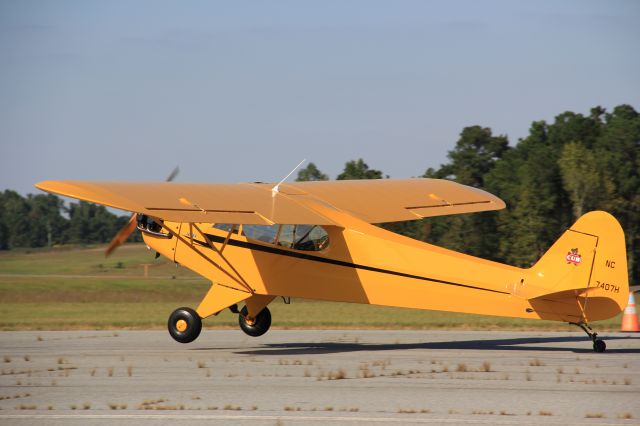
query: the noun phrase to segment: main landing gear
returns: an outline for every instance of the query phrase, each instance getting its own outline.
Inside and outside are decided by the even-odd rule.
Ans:
[[[181,343],[190,343],[198,337],[202,328],[202,322],[200,316],[192,309],[187,307],[183,307],[175,310],[170,316],[168,322],[168,329],[171,336],[177,341]]]
[[[261,336],[269,330],[271,323],[271,315],[269,310],[266,306],[255,318],[248,317],[248,311],[246,306],[240,311],[239,318],[239,325],[243,332],[250,336],[255,337]]]
[[[202,329],[202,321],[200,316],[192,309],[187,307],[183,307],[175,310],[170,316],[168,322],[168,329],[172,338],[178,342],[183,343],[189,343],[195,340],[199,335]],[[263,335],[269,330],[271,323],[271,315],[269,309],[265,306],[255,318],[249,318],[246,305],[239,312],[236,305],[231,307],[232,312],[238,313],[239,323],[241,330],[249,336],[256,337]]]
[[[569,323],[575,325],[579,327],[592,339],[593,343],[593,350],[598,353],[603,353],[606,349],[606,345],[605,341],[597,338],[597,334],[588,324],[584,323]]]

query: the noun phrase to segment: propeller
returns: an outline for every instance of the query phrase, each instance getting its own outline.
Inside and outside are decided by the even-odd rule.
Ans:
[[[105,251],[105,256],[109,256],[114,250],[125,242],[131,234],[135,231],[136,227],[136,213],[133,213],[124,227],[122,227],[111,241]],[[176,167],[169,175],[166,179],[167,182],[172,182],[179,172],[179,167]]]

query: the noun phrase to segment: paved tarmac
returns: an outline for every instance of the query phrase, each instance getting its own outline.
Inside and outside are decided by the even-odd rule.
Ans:
[[[593,354],[589,340],[581,333],[470,331],[365,331],[273,330],[259,338],[251,338],[238,331],[205,331],[193,344],[183,345],[173,342],[165,331],[0,332],[0,425],[172,425],[233,424],[253,425],[360,424],[483,424],[500,425],[523,424],[567,425],[600,424],[640,424],[638,397],[640,393],[640,334],[612,333],[605,336],[609,348],[605,354]]]

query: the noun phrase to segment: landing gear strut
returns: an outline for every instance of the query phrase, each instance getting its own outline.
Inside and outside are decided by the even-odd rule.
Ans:
[[[605,341],[597,338],[597,334],[588,324],[584,323],[569,323],[575,325],[579,327],[590,337],[593,342],[593,350],[598,353],[603,353],[606,349],[606,345]]]

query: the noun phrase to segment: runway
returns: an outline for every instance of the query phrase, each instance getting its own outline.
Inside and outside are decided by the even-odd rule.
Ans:
[[[199,425],[203,423],[267,425],[340,424],[552,424],[563,425],[602,424],[639,424],[640,417],[636,396],[640,394],[640,334],[614,333],[603,335],[609,348],[605,354],[593,354],[589,340],[581,333],[470,331],[367,331],[273,330],[259,338],[251,338],[238,331],[205,330],[196,342],[185,346],[172,341],[165,331],[1,332],[0,425],[139,425]]]

